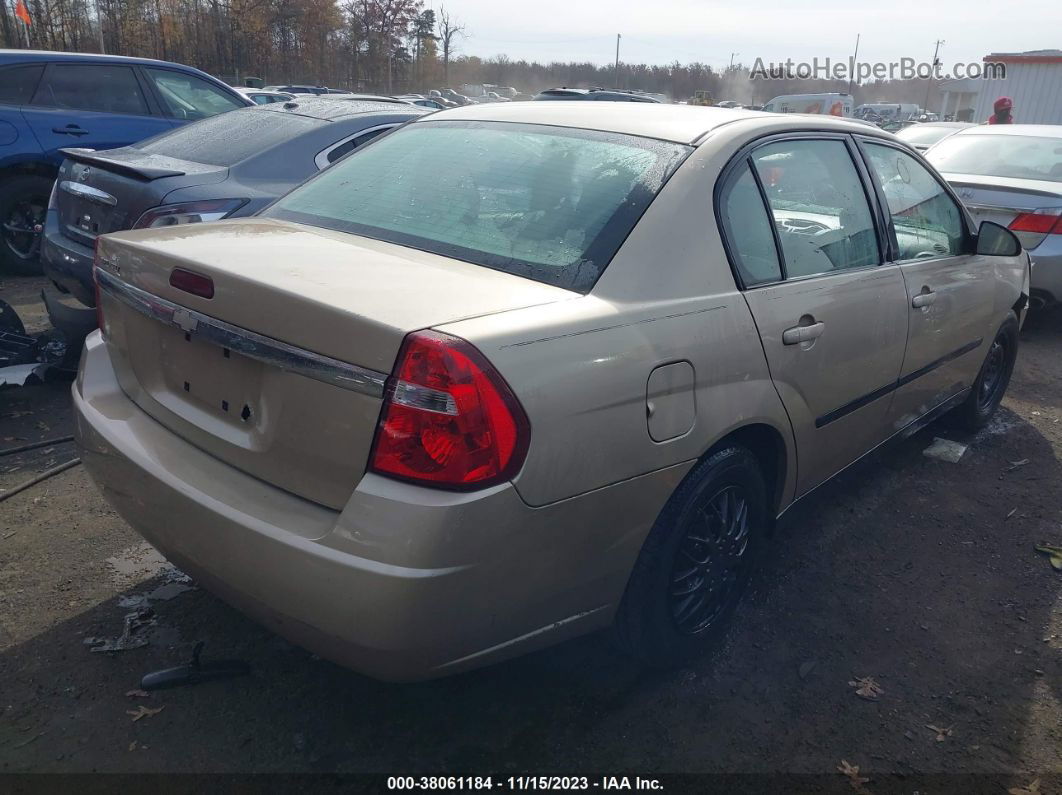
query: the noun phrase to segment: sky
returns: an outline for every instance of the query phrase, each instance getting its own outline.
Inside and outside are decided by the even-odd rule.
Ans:
[[[886,0],[876,3],[854,0],[811,0],[807,3],[760,0],[714,3],[691,0],[575,0],[425,0],[425,7],[444,7],[467,27],[468,35],[459,44],[459,53],[487,57],[504,53],[514,60],[614,62],[617,33],[621,34],[620,61],[657,64],[700,61],[718,68],[728,66],[732,52],[735,62],[751,66],[758,56],[765,62],[804,61],[816,57],[848,58],[852,53],[857,34],[861,34],[859,61],[888,63],[906,57],[931,62],[936,39],[944,39],[939,55],[946,71],[954,62],[980,62],[987,53],[1062,48],[1062,5],[1055,0],[1011,0],[1005,3],[973,3],[968,0]]]

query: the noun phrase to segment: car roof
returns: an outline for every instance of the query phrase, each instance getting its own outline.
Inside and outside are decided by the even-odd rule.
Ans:
[[[0,65],[6,65],[16,63],[27,63],[44,61],[51,62],[87,62],[133,64],[174,68],[199,74],[207,74],[200,70],[182,64],[160,60],[127,56],[99,54],[95,53],[76,53],[49,51],[0,49]]]
[[[627,134],[689,144],[693,144],[713,130],[736,121],[748,120],[777,121],[783,114],[771,114],[757,111],[659,103],[637,103],[543,102],[524,101],[475,105],[437,111],[417,124],[451,120],[488,121],[520,123],[587,129]],[[795,128],[827,128],[866,134],[874,131],[864,125],[847,119],[820,115],[784,114],[787,121]]]
[[[1048,137],[1062,138],[1062,125],[1033,124],[992,125],[981,124],[961,131],[955,135],[998,135],[1021,136]]]
[[[269,112],[292,113],[325,121],[330,121],[355,115],[370,113],[380,114],[397,113],[408,115],[424,115],[430,113],[429,109],[405,103],[361,100],[338,100],[331,98],[305,97],[301,96],[291,101],[258,106],[258,111]]]

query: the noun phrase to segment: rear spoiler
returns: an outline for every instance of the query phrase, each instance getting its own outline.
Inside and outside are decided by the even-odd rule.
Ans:
[[[112,150],[107,153],[101,153],[91,149],[75,148],[63,148],[58,151],[73,161],[87,165],[94,165],[141,180],[150,181],[167,177],[184,176],[188,171],[162,167],[161,162],[175,162],[171,159],[129,150]],[[128,161],[120,155],[128,151]]]

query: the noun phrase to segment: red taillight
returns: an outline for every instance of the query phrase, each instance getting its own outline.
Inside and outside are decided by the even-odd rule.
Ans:
[[[206,299],[211,299],[214,295],[214,283],[210,277],[180,268],[176,268],[170,274],[169,283],[172,287]]]
[[[484,356],[467,341],[437,332],[421,331],[405,337],[394,372],[388,383],[369,466],[373,472],[425,485],[455,490],[474,490],[511,479],[521,467],[529,444],[530,428],[526,415],[512,391]]]
[[[1016,232],[1026,232],[1040,234],[1062,234],[1062,208],[1049,208],[1027,213],[1021,213],[1013,219],[1009,226],[1010,230]]]

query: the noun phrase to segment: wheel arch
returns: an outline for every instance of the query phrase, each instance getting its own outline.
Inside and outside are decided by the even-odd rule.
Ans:
[[[52,162],[37,158],[33,158],[12,162],[8,161],[0,165],[0,182],[12,177],[29,175],[46,177],[54,180],[58,174],[59,166]]]
[[[730,430],[717,440],[705,451],[700,460],[705,460],[716,452],[730,446],[740,446],[749,450],[758,461],[766,484],[772,512],[772,518],[780,513],[786,496],[791,487],[789,483],[791,475],[796,472],[790,446],[782,432],[773,425],[763,422],[753,422]]]

